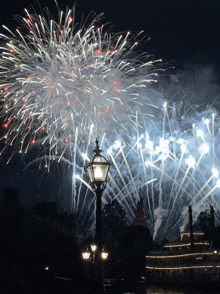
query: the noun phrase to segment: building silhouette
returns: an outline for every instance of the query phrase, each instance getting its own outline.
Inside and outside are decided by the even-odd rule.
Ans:
[[[143,196],[138,203],[137,208],[135,214],[135,218],[132,224],[134,226],[145,226],[143,227],[147,228],[147,223],[145,214],[144,209]]]

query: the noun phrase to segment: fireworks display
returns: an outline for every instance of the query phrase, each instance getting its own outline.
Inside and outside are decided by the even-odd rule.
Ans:
[[[113,143],[109,149],[109,140],[105,139],[103,142],[102,147],[108,155],[112,163],[109,176],[109,184],[104,193],[103,198],[103,202],[111,202],[111,199],[117,199],[119,203],[123,206],[127,213],[126,220],[128,224],[132,223],[135,216],[134,214],[140,197],[144,197],[145,211],[148,225],[154,238],[158,240],[177,234],[180,229],[184,230],[185,226],[188,222],[188,205],[192,205],[194,212],[194,218],[196,219],[200,212],[209,209],[210,205],[215,206],[216,216],[216,224],[219,224],[219,197],[220,187],[219,172],[220,168],[219,155],[219,127],[220,122],[215,110],[211,108],[199,113],[194,112],[186,118],[177,117],[174,107],[170,107],[165,102],[164,107],[164,115],[163,119],[152,127],[144,127],[138,132],[133,134],[133,139],[129,143],[119,139]],[[84,211],[84,215],[91,215],[91,205],[87,206],[87,200],[78,198],[80,209]]]
[[[4,138],[6,145],[14,146],[15,152],[26,153],[31,145],[37,143],[41,145],[41,154],[63,156],[67,151],[72,154],[73,147],[77,145],[80,137],[90,136],[100,130],[106,130],[114,125],[124,118],[134,124],[134,114],[141,107],[147,116],[151,113],[151,100],[143,95],[139,89],[145,88],[148,83],[157,81],[157,64],[160,60],[154,60],[145,54],[137,56],[133,53],[134,49],[138,44],[134,37],[130,37],[130,31],[123,35],[112,35],[104,31],[104,26],[98,26],[101,14],[94,18],[91,23],[80,26],[75,22],[74,10],[68,10],[65,15],[61,10],[57,22],[49,18],[49,13],[44,16],[31,15],[26,10],[26,18],[17,17],[20,26],[15,33],[9,31],[8,35],[0,35],[5,41],[1,48],[2,52],[0,62],[1,99],[3,106],[4,126],[7,132]]]
[[[131,224],[134,219],[134,215],[139,199],[143,196],[148,226],[155,239],[162,239],[184,227],[188,220],[187,213],[188,205],[192,205],[195,217],[198,213],[211,205],[215,206],[217,223],[219,218],[219,177],[220,163],[219,136],[220,122],[216,111],[210,107],[201,113],[193,111],[183,117],[178,114],[178,103],[171,105],[164,103],[163,96],[150,88],[150,84],[157,81],[160,60],[154,60],[146,54],[137,55],[134,50],[138,44],[136,40],[139,34],[131,38],[129,31],[125,34],[109,34],[100,23],[101,15],[79,26],[75,20],[74,10],[67,10],[66,14],[60,11],[57,23],[48,15],[31,15],[27,10],[25,18],[18,17],[20,26],[15,33],[10,31],[5,35],[0,36],[5,40],[1,47],[0,70],[0,79],[3,125],[5,132],[3,139],[6,145],[1,154],[10,146],[14,147],[9,159],[17,152],[24,154],[32,147],[37,159],[33,160],[51,172],[51,161],[58,161],[59,166],[69,166],[72,174],[71,188],[72,194],[68,193],[66,202],[78,218],[80,227],[87,232],[94,228],[95,197],[92,196],[92,190],[84,178],[84,166],[92,156],[89,151],[94,147],[94,137],[98,135],[101,147],[105,156],[112,162],[107,186],[103,194],[103,205],[116,199],[126,211],[126,223]],[[65,181],[58,189],[65,191]]]

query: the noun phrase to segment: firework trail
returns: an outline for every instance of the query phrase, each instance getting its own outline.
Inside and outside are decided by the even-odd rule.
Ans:
[[[0,35],[4,42],[1,46],[0,71],[0,79],[2,110],[1,114],[4,118],[4,126],[7,131],[4,137],[6,148],[8,144],[14,147],[13,157],[15,152],[26,153],[31,146],[37,143],[41,146],[39,152],[40,156],[46,154],[48,159],[53,155],[62,157],[68,153],[76,162],[76,150],[81,141],[89,142],[88,137],[98,132],[103,134],[105,130],[119,128],[123,123],[122,119],[129,121],[131,125],[135,125],[135,114],[140,107],[145,116],[151,116],[151,108],[156,105],[152,103],[150,98],[143,94],[147,84],[157,81],[157,64],[160,60],[154,60],[146,54],[135,55],[134,50],[138,43],[135,38],[141,35],[130,37],[130,32],[124,35],[119,34],[113,35],[105,31],[104,26],[98,26],[102,15],[98,15],[90,23],[86,22],[80,26],[76,24],[74,10],[67,10],[66,14],[60,11],[57,22],[49,18],[49,12],[45,15],[32,15],[26,10],[26,18],[16,17],[21,28],[13,32],[4,27],[7,31],[7,35]],[[45,157],[45,165],[49,171],[50,163]]]
[[[109,175],[109,183],[103,194],[103,204],[107,203],[115,199],[123,206],[126,212],[126,223],[131,224],[134,218],[134,212],[140,197],[144,197],[145,208],[148,224],[155,239],[161,239],[167,236],[167,232],[174,232],[184,225],[186,214],[185,209],[189,204],[193,205],[193,210],[197,213],[211,204],[215,205],[217,221],[219,213],[218,185],[219,155],[219,133],[220,121],[211,108],[201,113],[187,113],[184,117],[179,115],[178,102],[174,105],[164,104],[163,96],[147,87],[148,83],[157,82],[158,60],[149,60],[146,54],[137,56],[133,53],[138,43],[128,34],[113,35],[105,31],[103,26],[98,25],[101,15],[93,19],[91,23],[86,22],[81,27],[75,22],[74,10],[67,10],[66,14],[60,11],[57,23],[47,15],[31,15],[27,10],[25,18],[17,17],[22,28],[1,36],[5,42],[1,45],[0,72],[0,81],[2,109],[1,114],[6,132],[4,136],[5,146],[2,152],[10,145],[14,148],[10,158],[17,152],[24,154],[32,147],[32,152],[39,157],[33,161],[39,163],[39,167],[51,171],[51,162],[60,162],[60,177],[65,178],[64,174],[68,169],[73,175],[71,185],[72,194],[70,198],[66,197],[65,201],[79,219],[79,225],[87,232],[92,230],[94,226],[95,197],[92,197],[91,189],[85,180],[83,167],[87,163],[93,143],[93,136],[99,134],[100,144],[104,154],[112,163]],[[64,186],[59,186],[62,194],[68,184],[62,180]]]
[[[155,240],[160,240],[179,233],[180,229],[183,230],[188,221],[188,205],[192,205],[194,213],[195,221],[200,212],[209,209],[210,205],[214,206],[216,213],[216,225],[219,224],[219,219],[220,213],[219,208],[220,200],[219,196],[220,182],[219,176],[220,166],[219,157],[220,153],[219,144],[219,137],[220,121],[216,111],[211,108],[199,113],[193,112],[184,118],[176,116],[177,111],[173,111],[174,106],[170,107],[168,104],[164,104],[164,115],[161,115],[161,119],[156,125],[146,128],[142,125],[142,130],[138,131],[139,138],[136,133],[131,133],[133,139],[129,142],[119,138],[117,141],[111,143],[111,140],[105,138],[102,143],[102,148],[110,158],[112,164],[108,181],[108,186],[104,192],[103,197],[103,202],[111,202],[114,198],[123,206],[127,213],[126,218],[127,223],[130,224],[134,221],[134,214],[138,202],[141,197],[144,197],[145,209],[148,225]],[[84,216],[88,214],[91,216],[91,207],[80,205]],[[92,220],[94,220],[94,211],[93,216]]]

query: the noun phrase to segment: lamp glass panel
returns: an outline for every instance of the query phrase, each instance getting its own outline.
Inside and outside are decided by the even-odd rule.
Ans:
[[[92,165],[88,165],[90,166],[87,166],[87,170],[90,181],[90,182],[94,182],[94,176],[93,169]]]
[[[85,252],[82,253],[82,256],[84,260],[88,260],[90,257],[90,252],[85,251]]]
[[[103,156],[99,155],[95,155],[93,161],[93,162],[97,162],[101,163],[102,162],[106,162],[105,158]]]
[[[109,169],[109,165],[105,164],[106,165],[101,164],[97,164],[95,165],[94,163],[93,167],[94,173],[94,181],[101,182],[105,182],[108,172]]]
[[[102,259],[105,260],[108,258],[108,253],[103,251],[101,254]]]
[[[92,244],[90,245],[91,247],[92,252],[95,252],[97,248],[96,244]]]
[[[93,166],[94,174],[94,180],[96,181],[100,181],[100,182],[104,181],[104,179],[103,170],[101,165],[95,165]]]

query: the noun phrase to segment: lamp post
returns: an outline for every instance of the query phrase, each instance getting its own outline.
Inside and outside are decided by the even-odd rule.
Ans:
[[[98,265],[98,267],[95,272],[93,267],[94,267],[95,264],[94,263],[96,254],[96,248],[97,248],[95,244],[90,244],[91,250],[90,252],[87,248],[86,250],[82,252],[82,257],[84,261],[90,263],[90,265],[88,268],[87,266],[88,274],[89,276],[93,276],[93,278],[96,277],[96,281],[98,279],[99,284],[99,288],[100,292],[97,292],[97,294],[105,292],[104,291],[104,280],[105,272],[104,263],[107,261],[109,254],[103,247],[102,250],[100,254],[99,259],[96,259],[96,265]],[[92,257],[89,256],[91,256],[91,252],[92,250]],[[94,275],[95,273],[95,277]]]
[[[96,186],[94,190],[96,194],[96,224],[95,241],[97,245],[97,251],[101,253],[102,242],[102,238],[101,217],[101,202],[102,192],[105,188],[105,186],[106,180],[111,163],[110,163],[101,155],[99,154],[103,151],[99,148],[98,141],[96,138],[96,148],[92,151],[96,153],[95,154],[92,160],[85,168],[88,174],[91,183],[92,183]]]
[[[101,201],[102,193],[105,188],[106,180],[111,163],[110,163],[101,155],[99,154],[103,151],[99,148],[98,141],[96,138],[96,146],[94,150],[93,151],[95,154],[92,160],[85,168],[89,177],[90,181],[94,186],[94,190],[96,194],[96,219],[95,242],[97,246],[98,247],[90,248],[95,251],[96,251],[96,262],[98,270],[99,275],[98,279],[102,280],[101,268],[102,262],[102,258],[105,259],[105,257],[103,258],[101,254],[102,250],[102,238],[101,215]]]

